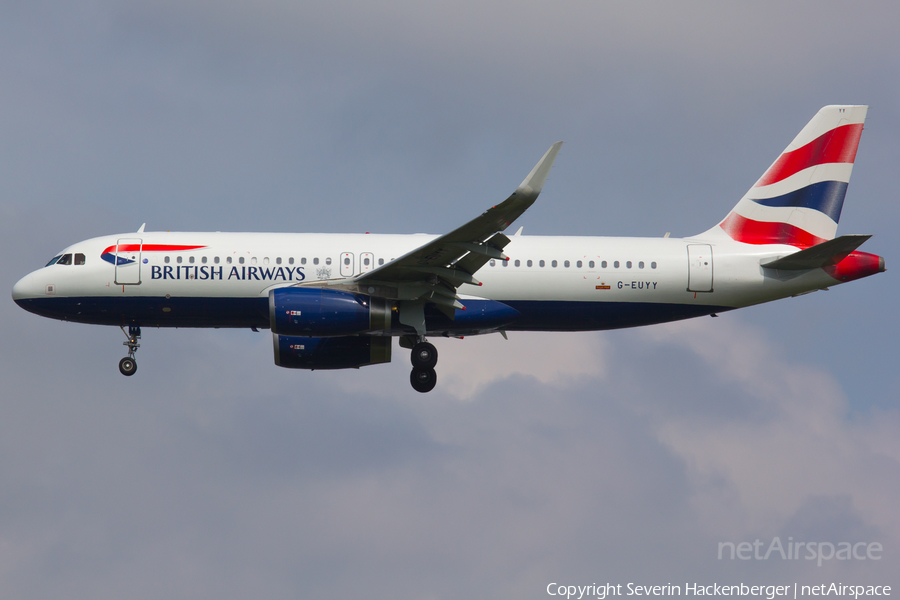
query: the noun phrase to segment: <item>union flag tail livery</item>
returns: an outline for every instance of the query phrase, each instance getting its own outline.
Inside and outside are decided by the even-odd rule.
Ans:
[[[563,237],[507,235],[503,232],[535,202],[545,183],[562,142],[554,143],[510,197],[445,235],[156,232],[136,232],[95,238],[74,244],[16,283],[11,294],[16,303],[34,314],[65,321],[120,326],[129,354],[118,363],[121,374],[134,375],[142,327],[241,327],[271,330],[276,366],[308,370],[354,368],[391,361],[394,336],[410,352],[412,388],[423,393],[435,387],[437,351],[425,336],[458,337],[515,331],[584,331],[633,327],[708,315],[811,292],[885,271],[883,257],[856,250],[870,235],[835,236],[866,113],[866,106],[828,106],[819,111],[723,221],[701,235],[684,238]]]
[[[786,244],[802,248],[812,246],[834,239],[868,107],[864,106],[826,106],[820,110],[718,226],[735,241],[751,244]]]

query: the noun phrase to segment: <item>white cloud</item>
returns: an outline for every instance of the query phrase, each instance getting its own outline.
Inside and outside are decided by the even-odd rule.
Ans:
[[[669,414],[658,419],[659,438],[688,463],[694,480],[694,500],[709,516],[709,529],[734,535],[775,534],[811,497],[847,494],[863,520],[894,540],[900,540],[900,525],[893,507],[900,496],[900,479],[885,476],[885,472],[900,472],[900,449],[895,441],[900,438],[900,419],[895,411],[850,416],[846,394],[832,374],[788,356],[761,333],[728,317],[716,321],[700,320],[648,329],[642,335],[649,341],[689,348],[701,358],[708,373],[734,387],[734,397],[720,399],[727,403],[743,396],[768,408],[764,419],[733,419],[723,422],[698,413],[675,419]]]
[[[606,374],[606,363],[609,347],[601,335],[588,333],[509,332],[507,340],[498,334],[468,337],[462,340],[434,340],[439,353],[439,383],[446,392],[460,399],[469,400],[492,384],[511,378],[531,378],[543,384],[551,384],[566,388],[574,381],[587,377],[602,379]]]

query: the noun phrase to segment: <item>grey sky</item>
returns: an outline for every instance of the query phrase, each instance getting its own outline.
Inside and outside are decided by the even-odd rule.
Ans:
[[[821,105],[866,102],[870,109],[838,231],[876,234],[862,249],[887,257],[888,273],[815,294],[692,322],[617,332],[440,340],[439,387],[426,397],[409,390],[406,354],[396,351],[392,365],[337,372],[291,372],[274,366],[269,335],[246,331],[146,330],[135,378],[120,377],[121,333],[114,329],[52,322],[0,302],[4,334],[0,373],[0,596],[21,598],[281,598],[366,596],[377,598],[544,597],[547,583],[827,582],[899,584],[900,429],[896,302],[900,88],[896,27],[900,10],[894,3],[479,3],[97,2],[7,2],[0,5],[0,218],[4,289],[68,244],[98,235],[147,229],[442,233],[506,197],[553,141],[566,140],[540,201],[517,222],[529,234],[681,236],[701,232],[722,218]],[[717,542],[774,538],[881,542],[881,561],[718,561]]]

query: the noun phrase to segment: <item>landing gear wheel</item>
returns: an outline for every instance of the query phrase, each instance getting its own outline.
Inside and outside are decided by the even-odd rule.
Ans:
[[[430,392],[435,387],[437,379],[436,371],[432,368],[423,369],[415,368],[411,372],[410,379],[411,385],[417,392],[424,393]]]
[[[410,356],[412,365],[416,369],[433,369],[437,362],[438,356],[436,348],[431,344],[427,342],[418,342],[413,348]]]
[[[126,336],[127,341],[122,343],[128,347],[128,356],[120,360],[119,365],[119,369],[122,374],[126,376],[131,376],[136,372],[137,366],[134,354],[140,346],[139,341],[141,334],[141,330],[139,326],[135,325],[129,325],[128,333],[125,332],[124,326],[119,327]]]
[[[122,374],[126,376],[130,376],[134,374],[137,369],[137,365],[135,360],[131,357],[126,357],[121,359],[119,363],[119,369]]]

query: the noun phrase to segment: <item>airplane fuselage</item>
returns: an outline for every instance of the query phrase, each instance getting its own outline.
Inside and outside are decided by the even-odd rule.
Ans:
[[[760,262],[794,253],[796,248],[784,245],[755,245],[690,238],[656,238],[525,236],[513,236],[505,251],[510,260],[492,260],[477,273],[482,286],[463,284],[458,291],[466,310],[457,309],[453,320],[431,310],[426,321],[429,335],[467,335],[498,329],[556,331],[602,330],[657,323],[710,314],[808,292],[842,283],[822,269],[786,274],[763,268]],[[119,326],[170,327],[269,327],[268,295],[271,289],[347,279],[386,263],[438,237],[429,235],[142,232],[90,239],[67,248],[60,255],[85,256],[81,264],[52,264],[20,280],[13,293],[20,305],[33,313],[68,321]],[[519,313],[501,323],[467,317],[470,310],[478,311],[485,300],[500,302]],[[378,335],[400,335],[409,332],[395,320],[390,330],[372,331]],[[109,250],[126,244],[134,247],[125,258]]]

